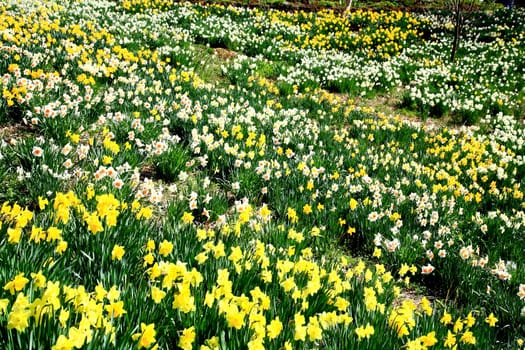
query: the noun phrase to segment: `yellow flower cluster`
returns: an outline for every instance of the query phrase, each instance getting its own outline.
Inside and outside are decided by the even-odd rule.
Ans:
[[[427,349],[436,345],[442,341],[443,348],[457,348],[459,344],[476,345],[476,338],[471,329],[475,326],[477,321],[471,312],[464,318],[457,318],[454,323],[452,316],[445,309],[440,320],[441,325],[448,327],[452,325],[452,331],[448,328],[442,331],[447,334],[442,340],[436,337],[436,330],[412,340],[407,340],[407,348],[412,349]],[[404,300],[401,305],[395,308],[390,314],[388,323],[397,333],[400,338],[409,337],[417,322],[417,314],[423,314],[423,317],[431,317],[435,312],[430,301],[424,296],[417,305],[411,300]],[[490,327],[494,327],[498,320],[492,313],[484,320]]]
[[[452,138],[445,129],[444,132],[427,138],[429,146],[427,152],[443,161],[443,166],[437,173],[429,168],[429,176],[437,182],[433,187],[433,192],[438,193],[452,192],[455,197],[461,197],[467,202],[474,201],[479,204],[488,195],[496,200],[523,199],[524,195],[518,184],[511,185],[501,176],[509,166],[508,159],[514,158],[514,153],[504,146],[496,145],[494,150],[488,148],[493,148],[489,141],[480,142],[477,138],[465,135],[461,138]],[[493,157],[493,151],[499,154],[497,158]]]
[[[444,342],[445,348],[456,348],[458,343],[473,345],[477,344],[476,343],[476,338],[471,330],[471,328],[475,325],[477,321],[475,317],[470,312],[464,319],[458,318],[454,322],[451,315],[445,311],[440,321],[443,325],[452,326],[452,331],[449,329],[447,332],[447,336]]]
[[[50,226],[46,229],[38,225],[33,225],[29,229],[29,225],[36,215],[33,211],[21,207],[16,203],[12,205],[8,202],[4,202],[0,210],[0,230],[5,226],[9,244],[19,244],[26,231],[28,242],[37,244],[43,242],[56,243],[56,253],[62,254],[69,245],[62,235],[63,231],[62,227],[70,222],[72,212],[76,218],[81,218],[88,231],[94,234],[117,226],[117,220],[122,211],[131,209],[138,219],[149,219],[152,215],[152,208],[142,206],[136,201],[129,205],[116,199],[112,193],[95,196],[95,210],[90,212],[74,192],[70,191],[66,193],[57,192],[52,202],[52,216],[54,225]],[[43,197],[39,197],[39,209],[44,212],[50,202]],[[89,188],[86,197],[88,202],[94,195],[93,188]],[[117,256],[122,254],[117,247]]]
[[[289,13],[276,11],[272,11],[272,22],[289,26],[297,26],[306,34],[298,36],[289,43],[290,47],[311,48],[326,50],[336,49],[345,51],[352,50],[358,50],[368,55],[381,59],[386,59],[399,54],[408,41],[418,38],[422,35],[417,29],[420,21],[408,13],[399,11],[381,12],[358,10],[347,15],[338,14],[331,10],[324,10],[314,14],[302,12]]]
[[[59,335],[52,350],[80,348],[91,343],[94,338],[99,336],[106,337],[110,342],[114,341],[116,320],[126,313],[123,301],[120,300],[120,292],[117,287],[113,285],[108,291],[100,284],[91,292],[86,291],[83,286],[74,287],[66,285],[61,285],[60,281],[53,282],[49,280],[40,272],[31,274],[31,279],[26,278],[24,273],[20,273],[4,285],[3,289],[8,290],[13,297],[6,299],[0,299],[0,315],[7,314],[7,330],[13,329],[22,333],[29,327],[49,329],[50,326],[59,331]]]
[[[148,10],[157,10],[164,11],[168,10],[173,7],[173,2],[168,0],[121,0],[121,6],[128,11],[142,13]]]
[[[195,236],[203,245],[204,250],[195,256],[196,263],[204,269],[211,264],[225,267],[216,269],[215,284],[207,290],[203,301],[205,306],[196,303],[197,293],[205,277],[196,269],[188,269],[185,263],[167,261],[174,249],[174,244],[165,240],[159,243],[150,240],[145,247],[144,266],[151,282],[150,296],[155,304],[164,303],[169,294],[172,308],[184,314],[198,312],[205,315],[216,312],[226,323],[228,327],[239,331],[250,330],[252,335],[248,343],[250,348],[263,349],[266,341],[278,338],[285,327],[279,317],[272,317],[270,311],[276,302],[275,296],[264,292],[262,286],[276,286],[286,298],[281,300],[296,309],[293,319],[293,341],[314,342],[322,340],[325,332],[339,325],[347,327],[353,322],[350,312],[354,307],[345,295],[366,284],[362,307],[371,312],[385,313],[386,307],[379,299],[398,292],[392,290],[392,275],[380,263],[370,268],[362,261],[350,268],[347,258],[343,258],[340,265],[328,270],[312,260],[312,248],[304,248],[297,255],[294,246],[279,253],[259,240],[252,241],[247,248],[231,245],[228,251],[224,241],[233,233],[252,228],[264,232],[270,224],[265,219],[268,215],[264,207],[257,211],[261,216],[256,216],[250,205],[243,204],[236,221],[232,223],[223,222],[219,230],[194,228]],[[246,293],[238,294],[235,278],[247,273],[257,276],[260,282],[243,287]],[[181,348],[190,348],[194,338],[194,330],[185,330],[179,342]],[[317,304],[320,295],[326,295],[327,300],[320,312],[307,317],[313,302]],[[361,330],[356,328],[358,338],[373,336],[373,327],[368,325]],[[296,242],[296,231],[289,228],[288,233],[290,242]],[[215,341],[211,338],[203,342],[211,349]],[[246,212],[253,213],[246,219],[241,216]],[[253,220],[262,220],[257,226]],[[292,346],[287,340],[284,346]],[[341,269],[347,270],[342,276]],[[154,344],[152,339],[148,344]]]

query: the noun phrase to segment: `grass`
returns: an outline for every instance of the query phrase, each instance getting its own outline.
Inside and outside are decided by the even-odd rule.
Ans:
[[[229,80],[224,75],[222,71],[222,67],[231,57],[235,55],[235,52],[228,52],[227,50],[218,48],[212,48],[202,45],[193,45],[192,49],[195,59],[198,63],[196,66],[196,74],[207,83],[213,85],[218,89],[223,88],[227,88],[230,84]]]

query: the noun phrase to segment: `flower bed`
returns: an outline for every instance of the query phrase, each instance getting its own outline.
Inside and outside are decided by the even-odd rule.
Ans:
[[[445,63],[448,25],[404,13],[357,12],[345,18],[329,12],[307,14],[145,1],[81,1],[70,3],[19,1],[0,6],[0,121],[5,127],[0,148],[0,267],[0,346],[7,349],[138,348],[258,349],[325,348],[341,349],[386,348],[520,348],[525,336],[524,213],[524,127],[517,117],[523,105],[522,24],[517,16],[514,28],[478,26],[498,38],[485,45],[469,37],[464,55],[456,66]],[[427,117],[450,113],[477,126],[457,128],[431,128],[355,105],[354,96],[374,97],[400,87],[407,89],[403,102]],[[236,51],[222,62],[213,48]],[[420,287],[419,297],[410,296],[409,290]],[[221,68],[211,73],[212,62],[220,62]]]

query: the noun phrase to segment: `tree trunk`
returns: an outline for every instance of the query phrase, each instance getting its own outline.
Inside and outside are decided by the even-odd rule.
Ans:
[[[353,0],[349,0],[348,4],[345,10],[345,12],[349,13],[351,10]]]
[[[453,43],[450,60],[452,62],[454,62],[459,43],[461,32],[462,22],[461,3],[459,0],[456,4],[455,13],[456,11],[455,22],[455,26]]]

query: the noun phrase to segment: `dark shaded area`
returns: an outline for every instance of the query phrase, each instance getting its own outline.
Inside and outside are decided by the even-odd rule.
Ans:
[[[343,12],[346,8],[348,0],[343,5],[339,1],[331,0],[302,0],[298,1],[276,0],[212,0],[208,1],[204,0],[198,0],[193,2],[201,5],[210,4],[218,4],[252,8],[259,8],[274,9],[286,11],[318,11],[324,9],[331,9],[337,13]],[[420,12],[428,10],[437,10],[439,5],[434,3],[422,0],[403,0],[397,1],[393,0],[387,1],[354,1],[352,8],[354,9],[358,8],[376,10],[402,10],[416,12]],[[506,7],[525,7],[525,0],[497,0],[496,3],[504,5]],[[174,1],[182,3],[185,1],[179,0]]]

